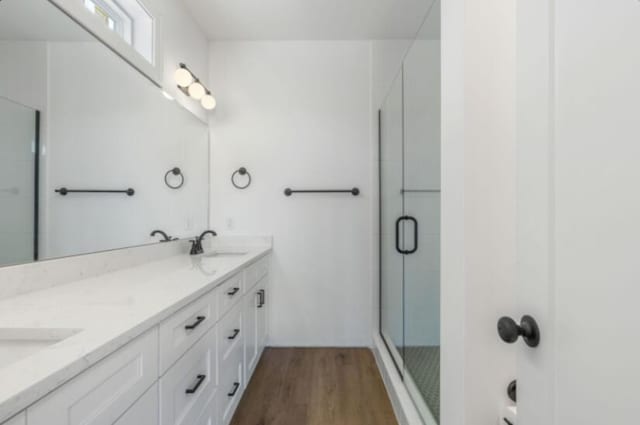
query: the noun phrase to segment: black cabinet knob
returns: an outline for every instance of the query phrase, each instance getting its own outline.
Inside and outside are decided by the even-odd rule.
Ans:
[[[540,332],[537,323],[531,316],[527,315],[523,316],[519,325],[511,318],[507,317],[503,317],[499,319],[497,327],[499,335],[504,342],[513,343],[521,336],[526,344],[531,347],[538,347],[540,340]]]

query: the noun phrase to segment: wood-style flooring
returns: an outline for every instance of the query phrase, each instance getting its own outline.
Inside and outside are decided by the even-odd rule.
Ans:
[[[266,348],[232,421],[231,425],[398,425],[371,350],[363,348]]]

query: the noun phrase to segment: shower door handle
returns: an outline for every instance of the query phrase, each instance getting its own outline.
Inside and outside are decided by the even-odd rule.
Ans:
[[[397,252],[401,254],[405,254],[404,250],[400,247],[400,225],[404,219],[405,218],[401,216],[396,220],[395,227],[395,245]]]
[[[396,250],[401,254],[405,255],[409,255],[417,252],[418,248],[418,221],[414,217],[410,216],[401,216],[396,220],[395,229],[395,238]],[[407,250],[400,247],[400,224],[404,221],[411,221],[414,226],[414,244],[412,250]]]
[[[414,244],[412,249],[410,250],[405,250],[405,254],[414,254],[418,249],[418,222],[416,218],[411,216],[407,216],[406,215],[405,220],[410,221],[413,223],[414,227]]]

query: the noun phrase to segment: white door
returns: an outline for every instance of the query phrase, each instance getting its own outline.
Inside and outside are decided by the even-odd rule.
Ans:
[[[517,0],[518,114],[517,157],[518,185],[518,307],[520,315],[529,314],[537,320],[541,334],[540,346],[532,348],[518,340],[518,425],[578,425],[635,424],[640,422],[640,338],[640,319],[637,314],[640,295],[640,43],[640,1],[634,0]]]

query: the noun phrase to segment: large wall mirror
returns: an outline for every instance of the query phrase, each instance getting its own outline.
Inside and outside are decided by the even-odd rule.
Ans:
[[[47,0],[1,0],[0,9],[0,266],[16,264],[159,242],[149,234],[158,228],[175,237],[189,237],[207,227],[208,213],[209,138],[207,125],[173,101],[164,97],[160,89]],[[177,167],[182,174],[167,173]]]

